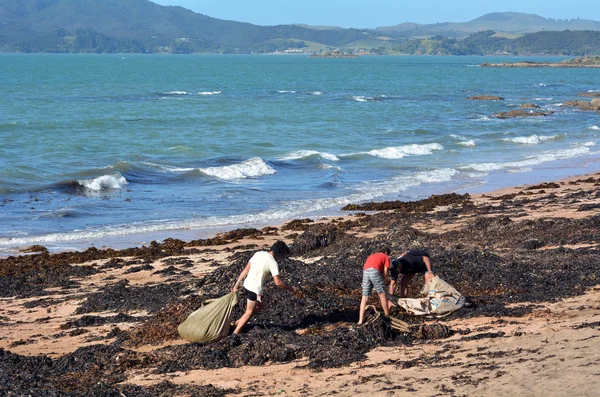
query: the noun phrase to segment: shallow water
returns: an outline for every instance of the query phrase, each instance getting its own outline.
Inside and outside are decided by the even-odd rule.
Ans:
[[[0,54],[0,255],[26,245],[41,244],[53,250],[76,249],[92,245],[118,247],[138,245],[170,236],[190,239],[241,226],[274,224],[290,218],[338,214],[342,205],[364,201],[392,199],[412,200],[443,192],[487,190],[597,170],[600,121],[597,114],[559,106],[580,92],[600,89],[599,69],[510,69],[477,67],[483,62],[516,61],[526,58],[476,57],[364,57],[356,59],[314,59],[298,56]],[[489,118],[492,113],[513,109],[523,103],[534,103],[555,113],[548,117],[502,120]],[[501,95],[505,101],[468,101],[468,96],[482,94]],[[540,57],[533,60],[559,60],[564,58]]]

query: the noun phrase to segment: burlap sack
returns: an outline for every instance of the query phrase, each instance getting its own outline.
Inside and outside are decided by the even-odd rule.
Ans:
[[[398,298],[396,303],[407,311],[415,315],[420,315],[432,317],[443,317],[455,311],[464,306],[465,302],[465,297],[461,294],[453,287],[438,276],[435,276],[424,285],[420,293],[422,297],[418,299],[408,298]]]
[[[211,299],[204,301],[201,307],[189,315],[185,321],[178,326],[178,331],[181,337],[191,342],[198,342],[203,343],[217,341],[229,335],[231,313],[233,308],[237,302],[237,293],[233,292],[216,299]]]

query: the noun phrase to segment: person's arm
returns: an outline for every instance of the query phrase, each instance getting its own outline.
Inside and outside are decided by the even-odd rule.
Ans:
[[[428,271],[426,272],[432,274],[433,274],[433,272],[431,262],[429,257],[425,256],[422,257],[422,258],[425,265]]]
[[[280,288],[285,289],[293,293],[297,293],[299,291],[298,288],[289,285],[284,282],[281,279],[278,275],[272,277],[277,287]]]
[[[248,273],[249,273],[251,264],[249,261],[246,266],[242,272],[240,274],[233,288],[232,287],[232,292],[237,292],[239,288],[239,284],[244,280]]]

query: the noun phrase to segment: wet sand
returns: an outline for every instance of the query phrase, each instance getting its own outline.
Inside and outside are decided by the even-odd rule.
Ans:
[[[120,395],[290,396],[355,395],[448,395],[597,396],[600,371],[600,173],[468,196],[439,197],[383,211],[352,210],[346,217],[292,221],[280,226],[260,229],[240,229],[208,239],[186,242],[171,240],[129,250],[91,250],[75,254],[35,254],[0,260],[0,392],[10,395]],[[467,297],[468,306],[441,320],[427,320],[393,312],[412,326],[439,324],[449,328],[451,336],[429,339],[391,333],[381,324],[367,328],[356,327],[362,266],[365,256],[382,241],[391,245],[394,255],[411,248],[429,248],[437,273]],[[296,254],[282,265],[282,278],[304,290],[303,296],[294,296],[269,286],[267,293],[271,307],[255,317],[238,342],[227,339],[210,345],[189,344],[177,337],[176,326],[207,297],[219,296],[230,288],[250,255],[279,239],[286,241]],[[408,294],[415,296],[423,281],[414,279]],[[240,303],[233,313],[238,317],[244,308]]]

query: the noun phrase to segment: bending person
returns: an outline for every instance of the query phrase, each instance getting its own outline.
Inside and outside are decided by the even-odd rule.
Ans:
[[[359,318],[358,325],[363,325],[364,315],[369,298],[374,287],[378,295],[385,315],[388,316],[389,314],[388,302],[385,289],[385,282],[384,280],[388,273],[390,266],[390,260],[389,256],[390,251],[389,247],[385,246],[379,248],[377,252],[369,256],[365,262],[363,269],[362,296],[359,312]]]
[[[400,297],[403,298],[407,295],[408,284],[417,273],[423,274],[426,282],[434,277],[433,269],[430,257],[427,251],[423,250],[410,250],[405,252],[399,257],[393,260],[390,269],[390,278],[389,293],[393,295],[396,289],[398,276],[401,275],[400,283]]]
[[[248,322],[252,316],[262,310],[264,306],[263,299],[263,286],[268,277],[272,276],[275,283],[279,288],[285,289],[293,293],[299,292],[298,288],[289,285],[280,280],[277,260],[281,260],[288,256],[290,252],[288,247],[284,242],[279,240],[273,244],[269,251],[260,251],[255,253],[239,276],[232,290],[233,292],[237,292],[239,288],[239,284],[244,280],[243,287],[245,291],[247,300],[246,312],[235,322],[236,327],[233,334],[238,334]]]

